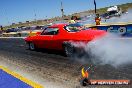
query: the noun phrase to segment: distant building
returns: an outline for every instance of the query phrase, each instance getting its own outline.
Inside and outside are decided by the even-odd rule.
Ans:
[[[26,21],[26,23],[29,23],[31,21]]]
[[[20,24],[22,24],[22,22],[17,22]]]
[[[12,25],[15,25],[15,23],[12,23]]]

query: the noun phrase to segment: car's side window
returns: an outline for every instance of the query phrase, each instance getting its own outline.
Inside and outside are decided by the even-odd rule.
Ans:
[[[40,34],[43,35],[57,35],[59,33],[59,29],[57,28],[47,28]]]

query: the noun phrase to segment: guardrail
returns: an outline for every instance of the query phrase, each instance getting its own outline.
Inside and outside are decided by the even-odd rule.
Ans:
[[[0,34],[0,37],[22,37],[33,36],[37,34],[37,32],[12,32],[8,33],[4,33]]]
[[[12,33],[4,33],[3,32],[2,37],[19,37],[18,33],[14,32],[10,32]]]

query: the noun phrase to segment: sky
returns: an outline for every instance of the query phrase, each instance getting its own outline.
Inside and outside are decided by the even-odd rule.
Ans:
[[[63,2],[64,12],[66,15],[74,13],[88,10],[93,9],[94,9],[94,5],[93,1],[95,0],[0,0],[1,1],[0,10],[0,25],[10,25],[12,23],[22,22],[29,21],[33,21],[34,19],[41,20],[39,19],[44,19],[58,16],[62,16],[61,15],[60,7],[61,7],[60,3],[61,1]],[[99,8],[111,6],[121,4],[128,3],[132,3],[132,0],[96,0],[97,6],[97,8]]]

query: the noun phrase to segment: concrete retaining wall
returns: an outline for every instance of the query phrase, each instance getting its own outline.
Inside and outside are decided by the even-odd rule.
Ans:
[[[114,24],[102,24],[97,26],[95,25],[86,25],[87,27],[92,28],[99,29],[100,30],[104,30],[108,32],[115,33],[119,34],[123,36],[132,37],[132,23],[118,23]]]

